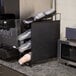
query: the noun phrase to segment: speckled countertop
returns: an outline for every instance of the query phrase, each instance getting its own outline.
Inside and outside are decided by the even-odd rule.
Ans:
[[[29,76],[76,76],[76,68],[70,67],[71,66],[66,66],[57,62],[56,60],[50,61],[42,64],[38,64],[32,67],[26,66],[21,66],[17,63],[19,62],[6,62],[2,60],[0,60],[0,64],[4,65],[10,68],[22,73]]]

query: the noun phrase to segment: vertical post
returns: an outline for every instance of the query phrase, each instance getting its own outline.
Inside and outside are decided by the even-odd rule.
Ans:
[[[55,11],[56,9],[56,0],[55,1]]]
[[[52,8],[56,10],[56,0],[52,0]]]
[[[56,0],[54,0],[54,5],[56,11]],[[56,14],[55,16],[55,21],[56,19]]]
[[[55,9],[56,12],[56,0],[52,0],[52,8]],[[54,18],[55,18],[56,21],[56,14]]]

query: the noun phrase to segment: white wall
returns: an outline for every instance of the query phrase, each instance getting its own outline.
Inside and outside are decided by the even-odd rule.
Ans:
[[[45,11],[51,8],[51,0],[32,0],[33,2],[34,7],[35,11],[35,13],[38,13],[42,11]]]
[[[61,38],[65,37],[65,30],[66,26],[72,26],[76,24],[76,0],[57,0],[57,12],[61,13]]]
[[[51,8],[51,2],[52,4],[51,0],[20,0],[20,14],[21,18],[30,17],[32,15],[36,14],[40,12],[42,12]]]
[[[20,2],[19,8],[20,6],[20,18],[26,18],[31,16],[32,14],[33,16],[34,11],[34,7],[32,1],[33,0],[20,0],[19,4]]]

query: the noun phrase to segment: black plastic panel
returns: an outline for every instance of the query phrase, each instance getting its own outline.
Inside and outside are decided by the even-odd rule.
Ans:
[[[75,61],[76,63],[76,47],[64,44],[62,44],[61,47],[61,58],[66,59],[64,60],[68,60]]]
[[[32,62],[34,62],[40,60],[44,60],[49,58],[53,58],[57,56],[57,42],[59,38],[60,34],[60,21],[52,21],[48,20],[50,21],[45,21],[37,22],[32,24]]]

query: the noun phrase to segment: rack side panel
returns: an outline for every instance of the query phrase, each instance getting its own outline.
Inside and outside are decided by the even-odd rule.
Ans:
[[[60,36],[60,21],[40,21],[42,22],[37,22],[32,24],[32,61],[34,62],[40,60],[44,60],[50,58],[56,57],[57,55],[57,42]]]

